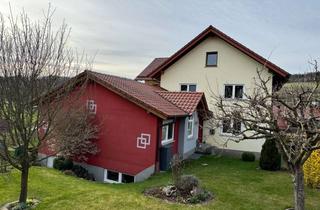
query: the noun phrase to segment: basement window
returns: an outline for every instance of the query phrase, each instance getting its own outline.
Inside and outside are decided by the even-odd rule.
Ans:
[[[107,172],[107,176],[106,179],[109,180],[116,182],[119,182],[119,173],[117,172],[112,171],[108,170]]]
[[[206,67],[215,67],[217,66],[218,52],[207,52],[206,55]]]
[[[126,174],[122,174],[122,183],[130,183],[134,182],[134,176],[128,175]]]
[[[134,182],[134,176],[129,175],[118,172],[117,172],[110,170],[105,169],[104,172],[104,181],[110,183],[129,183]]]

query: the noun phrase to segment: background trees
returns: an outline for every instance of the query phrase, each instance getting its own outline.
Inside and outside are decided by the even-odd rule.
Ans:
[[[0,156],[2,160],[7,162],[15,168],[21,171],[21,185],[19,203],[25,203],[27,198],[29,168],[37,161],[38,150],[44,141],[54,134],[56,129],[60,129],[57,122],[58,117],[74,110],[74,105],[80,105],[75,102],[78,97],[73,95],[72,101],[69,94],[79,81],[72,80],[64,85],[61,85],[65,79],[76,74],[80,70],[85,66],[78,64],[83,62],[83,56],[78,56],[68,45],[68,40],[70,29],[64,22],[57,28],[53,28],[53,10],[49,7],[43,18],[33,22],[24,11],[20,15],[15,16],[11,13],[10,17],[5,18],[0,14],[0,120],[6,123],[7,128],[5,132],[0,132],[0,141],[1,149]],[[87,127],[87,117],[82,117],[81,126]],[[47,95],[47,93],[55,91],[55,95]],[[76,132],[74,135],[81,134]],[[81,91],[78,91],[80,96]]]
[[[216,126],[220,126],[220,122],[226,119],[232,119],[241,122],[243,128],[240,132],[231,132],[236,135],[232,138],[235,141],[240,141],[248,139],[270,138],[274,140],[279,151],[287,164],[289,169],[293,176],[295,205],[295,210],[300,210],[304,209],[304,180],[303,165],[313,151],[320,148],[320,111],[319,95],[318,91],[320,82],[317,63],[316,61],[312,63],[313,69],[313,74],[307,74],[309,83],[293,83],[285,86],[278,91],[270,89],[272,80],[271,77],[266,78],[262,76],[262,71],[266,71],[265,69],[259,70],[257,75],[255,88],[249,92],[252,92],[246,95],[246,100],[227,102],[222,96],[214,96],[215,104],[217,108],[214,120]]]

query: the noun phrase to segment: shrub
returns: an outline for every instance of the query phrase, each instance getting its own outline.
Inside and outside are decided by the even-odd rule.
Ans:
[[[199,186],[199,179],[196,177],[192,175],[185,175],[183,176],[182,176],[180,181],[178,182],[176,186],[179,190],[180,191],[185,193],[189,193],[191,191],[195,188]]]
[[[281,166],[281,156],[277,149],[275,140],[273,139],[267,139],[262,147],[260,159],[259,164],[261,169],[273,171],[280,170]]]
[[[63,157],[57,157],[56,159],[55,157],[53,164],[53,168],[57,169],[58,170],[63,170],[63,167],[65,158]]]
[[[242,160],[247,162],[251,162],[255,161],[255,155],[251,152],[243,152],[241,158]]]
[[[74,165],[72,169],[72,170],[75,174],[75,175],[79,177],[84,178],[85,176],[88,172],[85,168],[79,165]]]
[[[63,170],[72,170],[73,166],[73,161],[70,159],[65,159],[63,163]]]
[[[72,160],[68,159],[66,159],[63,157],[58,157],[54,159],[53,168],[57,169],[58,170],[64,171],[65,170],[71,170],[73,168],[73,164]]]
[[[303,169],[304,167],[304,175],[305,181],[307,185],[313,188],[320,188],[320,150],[315,150],[317,151],[313,151],[311,155],[305,163]]]
[[[189,199],[189,203],[194,204],[200,203],[208,200],[211,198],[212,198],[212,194],[209,192],[205,190],[200,190],[200,192],[196,194]]]
[[[89,173],[88,170],[83,167],[79,165],[73,165],[72,171],[73,171],[76,176],[81,178],[93,181],[95,181],[94,175]]]

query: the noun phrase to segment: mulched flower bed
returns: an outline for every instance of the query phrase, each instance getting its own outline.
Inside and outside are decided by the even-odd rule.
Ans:
[[[213,194],[210,192],[204,189],[198,187],[194,188],[190,191],[185,191],[177,189],[176,187],[172,185],[167,185],[169,186],[155,187],[151,188],[144,191],[144,195],[149,196],[176,203],[189,204],[203,204],[208,202],[213,199]]]
[[[34,209],[40,202],[39,200],[35,199],[27,199],[27,202],[24,204],[19,204],[19,202],[17,201],[9,203],[5,205],[1,208],[0,209],[1,210],[19,210],[23,209],[27,210],[30,209]]]

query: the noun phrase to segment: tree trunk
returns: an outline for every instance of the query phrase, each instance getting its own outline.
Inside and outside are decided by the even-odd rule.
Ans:
[[[295,206],[295,210],[304,210],[305,208],[305,201],[304,188],[304,174],[303,169],[301,165],[298,165],[294,167],[294,192]]]
[[[21,175],[20,192],[19,203],[26,203],[27,199],[28,188],[28,184],[29,168],[29,164],[27,163],[23,163],[22,169],[21,171]]]

